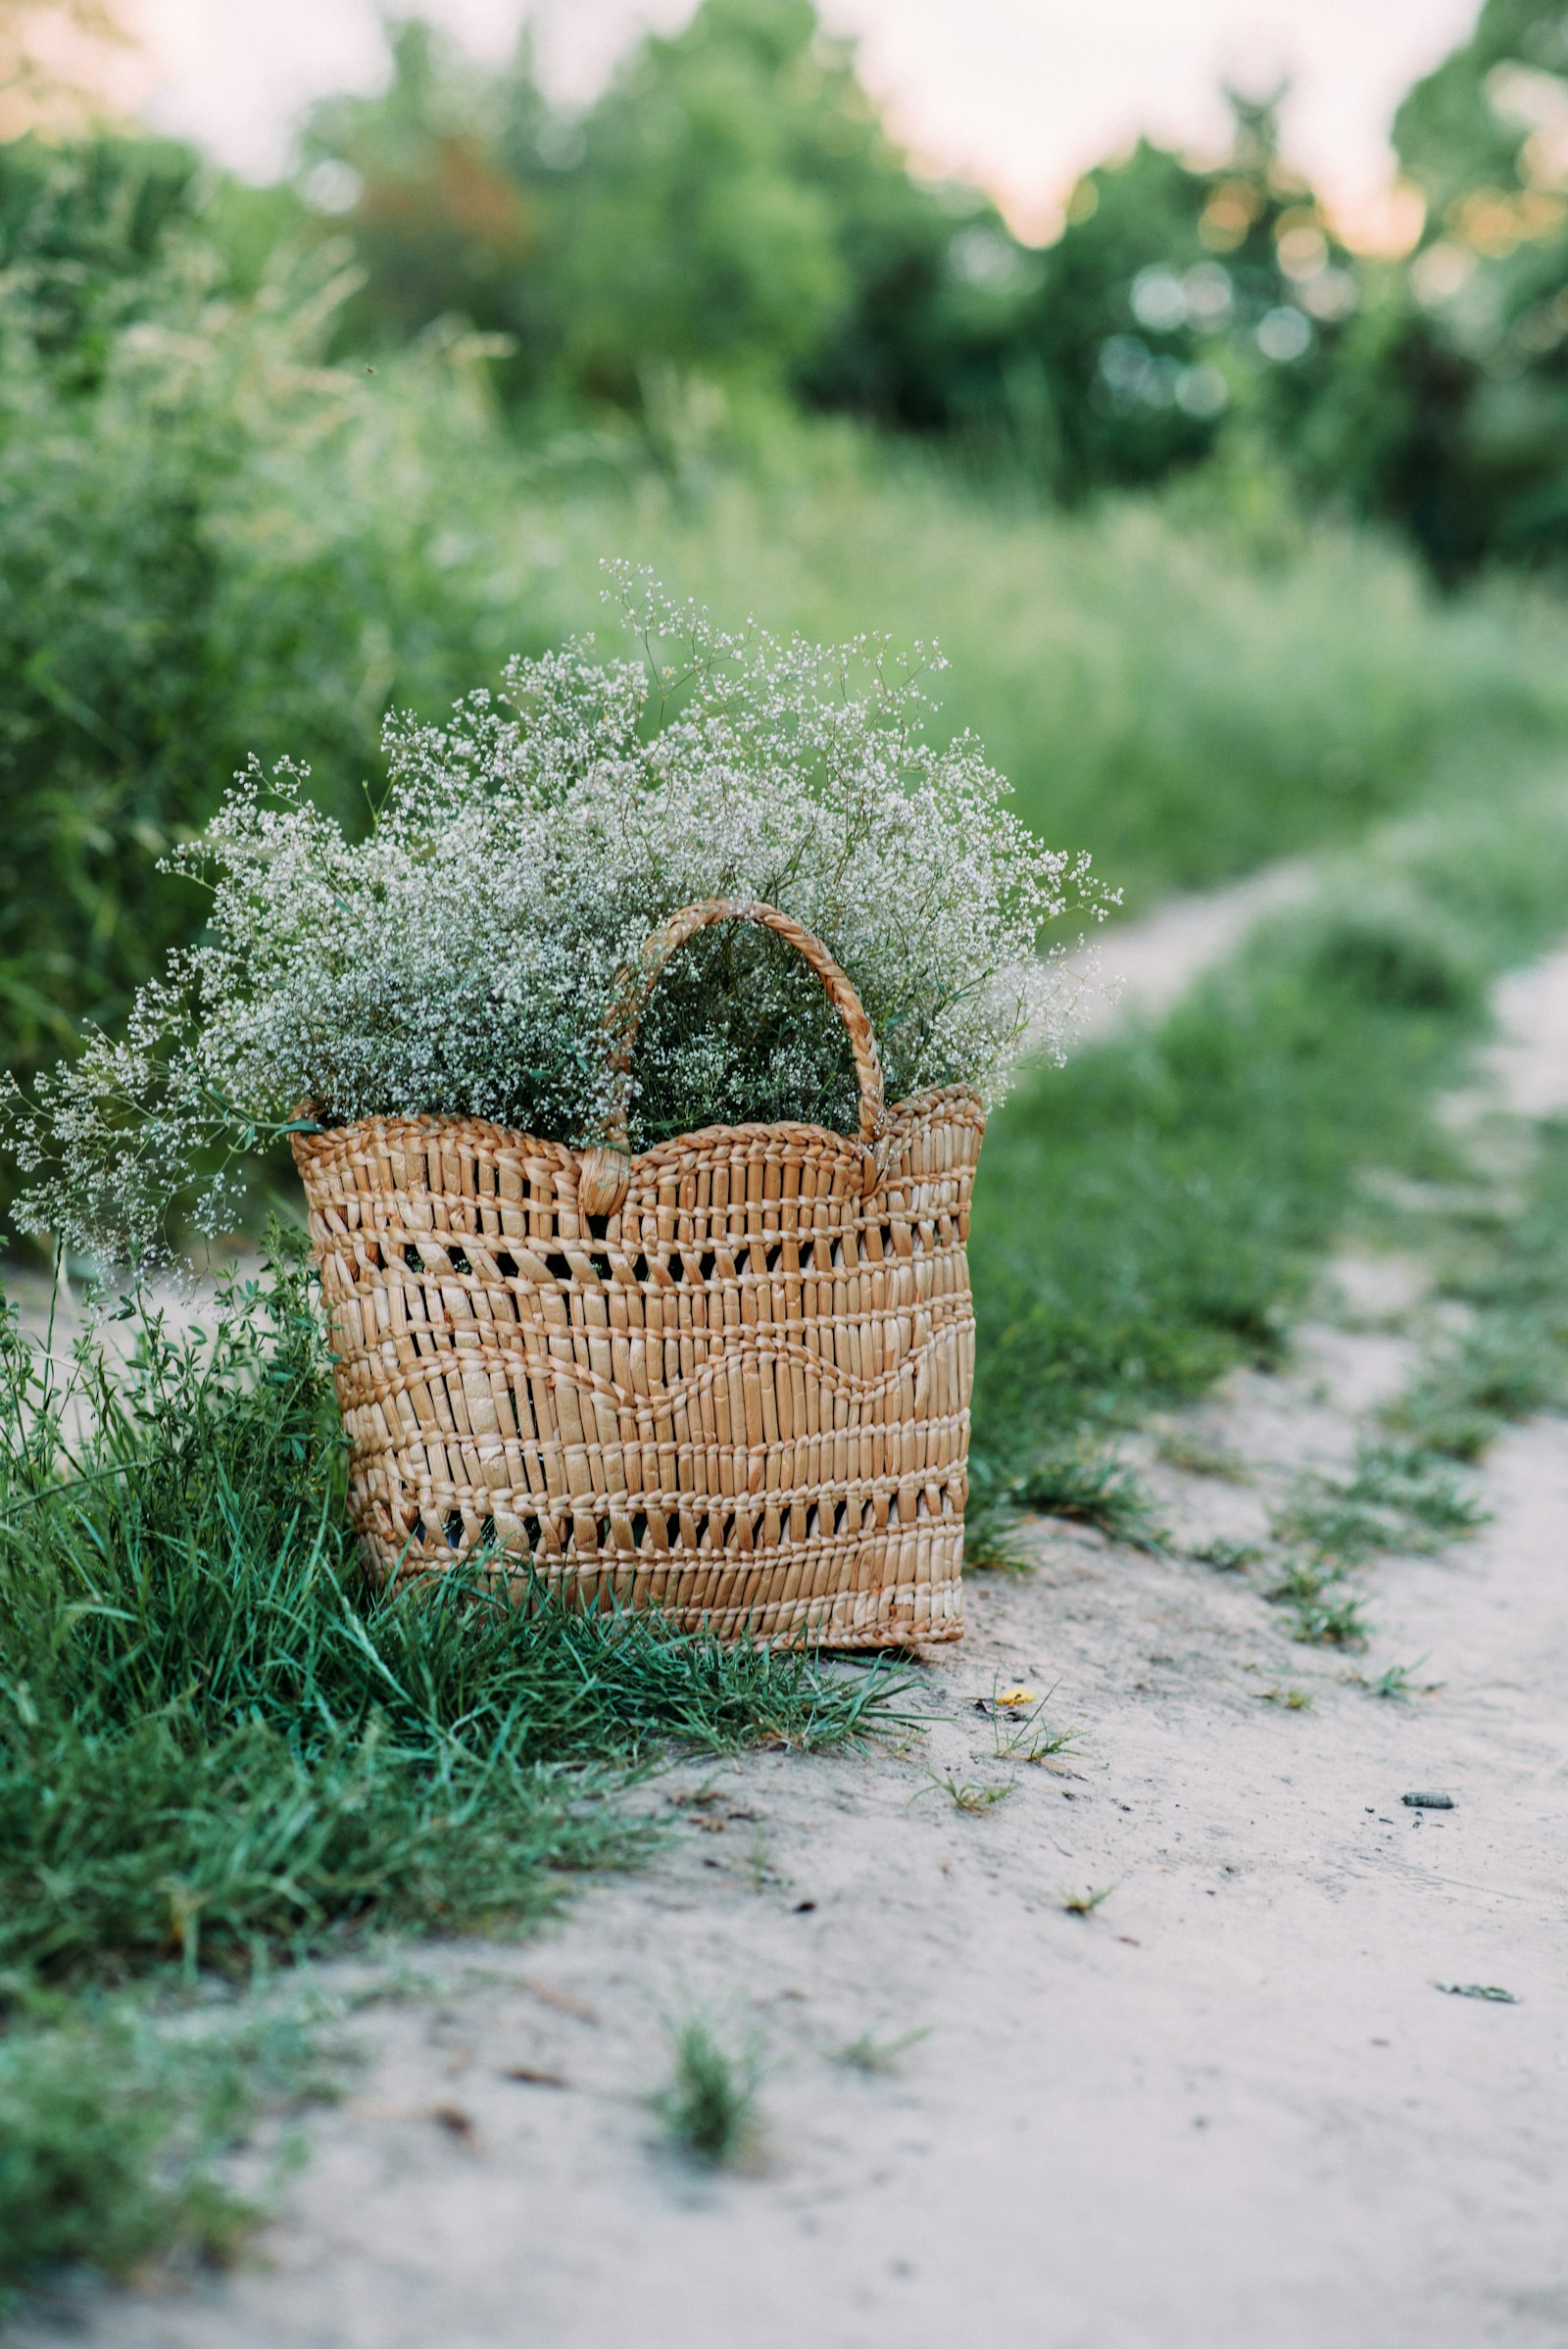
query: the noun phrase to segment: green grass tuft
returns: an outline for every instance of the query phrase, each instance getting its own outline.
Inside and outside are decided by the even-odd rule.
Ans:
[[[964,1511],[964,1566],[970,1570],[1015,1574],[1031,1572],[1034,1562],[1027,1549],[1017,1509],[1004,1497],[989,1494],[982,1497],[972,1495]]]
[[[1046,1452],[1012,1482],[1009,1491],[1015,1502],[1038,1513],[1087,1525],[1125,1545],[1152,1552],[1165,1548],[1169,1537],[1152,1498],[1136,1470],[1113,1452],[1084,1447]]]
[[[1410,1445],[1363,1442],[1348,1477],[1313,1475],[1302,1479],[1289,1501],[1273,1520],[1277,1539],[1341,1567],[1357,1565],[1383,1552],[1432,1553],[1478,1530],[1487,1520],[1487,1511],[1474,1493],[1462,1487],[1449,1461]]]
[[[845,2068],[872,2076],[890,2076],[901,2070],[903,2058],[911,2048],[931,2035],[929,2025],[890,2037],[880,2037],[868,2029],[833,2051],[833,2060]]]
[[[762,2068],[760,2053],[754,2039],[728,2049],[700,2017],[688,2016],[670,2029],[672,2067],[669,2081],[648,2100],[669,2142],[690,2159],[709,2168],[741,2168],[757,2157],[760,2139],[760,2092]]]
[[[984,1815],[1012,1796],[1017,1790],[1015,1785],[989,1786],[975,1782],[960,1781],[955,1774],[941,1775],[930,1772],[928,1786],[920,1791],[946,1793],[956,1810],[971,1815]]]
[[[1361,1600],[1348,1589],[1342,1575],[1311,1562],[1293,1561],[1270,1595],[1275,1602],[1288,1609],[1293,1619],[1293,1637],[1304,1643],[1328,1644],[1349,1649],[1363,1648],[1370,1634]]]
[[[1267,1553],[1265,1544],[1252,1541],[1226,1537],[1214,1537],[1189,1550],[1188,1555],[1196,1562],[1207,1565],[1220,1572],[1243,1572],[1249,1567],[1261,1562]]]

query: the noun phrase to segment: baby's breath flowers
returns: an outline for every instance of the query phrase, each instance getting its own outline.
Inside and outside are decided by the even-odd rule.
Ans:
[[[590,639],[508,667],[500,693],[474,692],[439,727],[397,717],[385,729],[389,784],[366,837],[350,840],[307,797],[307,768],[250,765],[200,838],[172,861],[212,890],[207,936],[140,993],[122,1039],[89,1034],[80,1056],[4,1105],[13,1150],[35,1179],[14,1210],[22,1229],[54,1232],[70,1249],[141,1263],[165,1251],[176,1208],[213,1230],[233,1218],[232,1168],[301,1114],[335,1123],[380,1114],[469,1114],[575,1145],[596,1136],[610,1099],[603,1027],[622,972],[674,909],[715,895],[775,903],[821,936],[861,994],[882,1050],[890,1100],[960,1080],[999,1100],[1024,1040],[1060,1058],[1076,1001],[1060,949],[1039,954],[1042,926],[1071,912],[1097,919],[1108,901],[1081,857],[1044,847],[1004,805],[1007,788],[967,734],[940,748],[926,740],[923,674],[943,664],[929,650],[904,658],[873,636],[835,648],[718,629],[702,610],[667,603],[647,576],[613,566],[614,592],[646,652],[643,661],[596,660]],[[728,924],[703,933],[667,966],[641,1028],[632,1107],[633,1148],[708,1124],[795,1119],[853,1130],[855,1075],[837,1019],[805,964],[771,933]]]

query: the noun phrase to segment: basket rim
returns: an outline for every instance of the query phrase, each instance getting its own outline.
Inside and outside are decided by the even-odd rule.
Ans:
[[[290,1135],[296,1161],[344,1147],[351,1136],[394,1129],[425,1133],[464,1130],[503,1148],[564,1166],[578,1166],[590,1146],[577,1147],[531,1135],[468,1113],[379,1113]],[[784,1121],[707,1126],[670,1137],[630,1157],[632,1169],[648,1168],[699,1147],[706,1149],[770,1141],[830,1144],[858,1162],[865,1148],[857,1137],[805,1121]],[[947,1104],[971,1109],[982,1128],[988,1119],[983,1100],[976,1086],[960,1083],[928,1088],[885,1108],[882,1124],[884,1142],[901,1125]],[[310,1116],[310,1105],[302,1105],[295,1115]]]

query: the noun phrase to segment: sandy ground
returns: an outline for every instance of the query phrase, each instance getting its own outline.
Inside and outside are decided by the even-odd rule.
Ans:
[[[680,1832],[645,1874],[590,1884],[560,1929],[524,1947],[456,1946],[416,1955],[437,1989],[358,2021],[371,2056],[348,2102],[310,2123],[314,2153],[248,2273],[99,2302],[76,2337],[117,2349],[959,2349],[995,2337],[1041,2349],[1534,2349],[1568,2342],[1568,2246],[1559,2184],[1568,2156],[1565,1798],[1568,1787],[1568,1445],[1557,1422],[1508,1435],[1486,1470],[1494,1526],[1443,1559],[1391,1559],[1369,1581],[1376,1635],[1364,1675],[1398,1660],[1437,1689],[1403,1704],[1376,1699],[1334,1653],[1297,1646],[1248,1578],[1042,1525],[1031,1577],[972,1579],[969,1637],[913,1674],[929,1732],[902,1752],[821,1759],[764,1752],[709,1772],[684,1767],[657,1791]],[[1268,1490],[1297,1463],[1345,1457],[1360,1417],[1404,1375],[1409,1342],[1378,1325],[1413,1297],[1411,1267],[1371,1261],[1339,1268],[1356,1326],[1309,1326],[1287,1376],[1239,1375],[1190,1424],[1253,1466],[1247,1485],[1157,1467],[1160,1495],[1183,1534],[1255,1531]],[[751,2174],[705,2179],[661,2149],[643,2098],[666,2074],[665,2025],[690,2008],[765,2051],[764,2140]],[[1501,991],[1510,1033],[1487,1079],[1532,1114],[1568,1101],[1568,955]],[[1040,1690],[1077,1749],[1043,1765],[999,1753],[994,1695],[1015,1681]],[[847,2068],[838,2051],[860,2034],[919,2036],[884,2075]],[[936,1779],[1009,1790],[985,1813],[961,1813]],[[1446,1994],[1440,1982],[1505,1986],[1513,2005]],[[1449,1792],[1450,1812],[1404,1808],[1414,1789]],[[1068,1914],[1063,1897],[1110,1887],[1093,1915]],[[1311,1693],[1307,1711],[1266,1700],[1290,1685]]]
[[[1079,1034],[1086,1037],[1101,1035],[1126,1016],[1156,1018],[1171,1008],[1200,973],[1239,946],[1248,933],[1270,915],[1293,909],[1310,897],[1317,882],[1312,864],[1305,858],[1278,861],[1222,888],[1171,898],[1141,917],[1097,936],[1084,955],[1070,958],[1068,967],[1087,979]]]

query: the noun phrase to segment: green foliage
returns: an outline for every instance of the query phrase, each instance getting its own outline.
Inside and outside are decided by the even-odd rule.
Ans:
[[[300,279],[237,306],[219,299],[214,256],[193,249],[145,295],[145,314],[97,329],[88,382],[66,379],[88,367],[79,342],[63,354],[39,350],[25,270],[0,284],[0,787],[6,799],[11,881],[0,914],[0,1013],[7,1060],[25,1073],[59,1049],[81,1019],[116,1020],[134,982],[196,919],[194,907],[155,873],[157,855],[205,816],[257,735],[266,741],[287,711],[336,771],[344,805],[379,719],[389,628],[418,660],[418,635],[406,609],[408,537],[385,499],[379,539],[354,508],[353,472],[372,456],[363,439],[344,470],[345,391],[313,374],[325,287]]]
[[[262,1285],[232,1292],[210,1340],[173,1338],[153,1313],[127,1324],[135,1351],[123,1378],[99,1351],[84,1355],[74,1390],[55,1387],[38,1352],[8,1327],[0,1470],[0,1974],[103,1975],[163,1964],[243,1966],[269,1948],[301,1952],[362,1922],[456,1929],[538,1917],[558,1898],[563,1871],[632,1858],[645,1838],[610,1800],[627,1770],[670,1740],[713,1752],[760,1737],[816,1746],[872,1734],[893,1694],[884,1673],[826,1682],[806,1659],[675,1637],[657,1620],[580,1615],[550,1599],[517,1608],[488,1590],[482,1574],[380,1597],[361,1588],[345,1528],[340,1437],[303,1270],[289,1252]]]
[[[1362,1600],[1349,1587],[1341,1571],[1312,1559],[1293,1560],[1270,1595],[1274,1602],[1287,1609],[1292,1617],[1293,1636],[1301,1642],[1358,1649],[1364,1646],[1370,1632]]]
[[[884,2077],[897,2074],[902,2068],[903,2059],[909,2049],[930,2035],[930,2027],[922,2027],[897,2035],[880,2036],[870,2029],[865,2029],[833,2052],[833,2060],[848,2069],[872,2077]]]
[[[1065,232],[1045,257],[1038,292],[1018,319],[1016,367],[1027,351],[1048,393],[1059,448],[1048,477],[1067,499],[1107,484],[1148,483],[1201,461],[1240,438],[1289,447],[1301,417],[1333,375],[1338,348],[1360,299],[1358,280],[1327,214],[1279,153],[1273,102],[1248,102],[1232,91],[1233,146],[1221,164],[1200,169],[1143,138],[1129,154],[1086,173],[1069,200]]]
[[[1514,740],[1554,723],[1561,698],[1547,613],[1501,592],[1436,611],[1396,557],[1324,528],[1255,551],[1224,524],[1136,508],[1070,522],[966,490],[935,465],[889,465],[863,444],[821,433],[772,441],[757,465],[662,480],[571,446],[550,461],[520,457],[486,412],[481,358],[459,337],[364,370],[318,364],[343,286],[308,268],[270,276],[253,298],[225,296],[213,249],[191,244],[139,285],[139,315],[112,325],[84,385],[64,388],[65,358],[39,354],[19,279],[0,290],[22,321],[0,347],[0,766],[15,885],[0,908],[0,1054],[25,1080],[90,1019],[117,1027],[135,983],[201,921],[200,898],[154,868],[159,851],[201,826],[246,755],[294,747],[313,761],[317,798],[352,822],[388,701],[434,715],[474,676],[599,618],[599,557],[614,551],[654,563],[682,592],[832,641],[872,623],[907,637],[941,636],[955,661],[946,717],[983,728],[1029,822],[1046,837],[1083,840],[1117,882],[1203,881],[1355,826],[1428,783],[1440,754],[1464,772],[1474,739]]]
[[[252,2214],[212,2173],[213,2157],[230,2144],[248,2101],[238,2066],[214,2066],[209,2048],[197,2045],[188,2060],[157,2043],[130,2017],[110,2012],[100,2020],[88,2010],[52,2029],[15,2028],[0,2038],[0,2315],[18,2288],[59,2268],[86,2263],[115,2277],[176,2244],[213,2263],[228,2257]]]
[[[1487,1522],[1475,1495],[1460,1485],[1447,1462],[1417,1446],[1364,1442],[1348,1476],[1308,1476],[1273,1522],[1275,1537],[1338,1567],[1354,1566],[1383,1551],[1427,1552],[1439,1550]]]
[[[1396,550],[1330,525],[1281,524],[1257,541],[1223,509],[1125,501],[1081,517],[1049,513],[1033,498],[968,490],[941,464],[879,459],[863,441],[805,440],[771,479],[731,467],[693,484],[682,499],[605,500],[565,510],[557,543],[612,544],[654,565],[675,590],[828,641],[869,625],[904,639],[935,636],[953,664],[941,683],[944,721],[974,728],[1013,785],[1020,813],[1042,837],[1081,843],[1135,906],[1154,888],[1211,883],[1274,856],[1353,834],[1415,798],[1464,793],[1523,742],[1553,740],[1568,704],[1553,608],[1507,587],[1440,603]],[[588,567],[579,555],[563,562],[574,587]]]
[[[353,239],[368,275],[352,319],[371,339],[403,338],[456,310],[508,341],[502,376],[514,396],[547,404],[570,396],[657,414],[669,379],[693,370],[734,386],[797,386],[806,398],[905,423],[944,424],[996,401],[999,342],[1030,268],[990,203],[973,189],[934,191],[912,180],[856,76],[852,45],[824,35],[809,0],[706,0],[679,33],[647,36],[629,52],[598,100],[580,116],[554,110],[540,92],[526,36],[508,69],[484,75],[427,24],[407,22],[392,33],[392,74],[385,94],[318,107],[307,133],[305,187]]]
[[[361,280],[333,325],[339,354],[466,336],[535,435],[565,420],[636,418],[645,448],[681,470],[694,430],[766,439],[790,401],[948,441],[1062,503],[1202,469],[1224,502],[1280,497],[1395,522],[1448,581],[1494,556],[1559,557],[1568,523],[1562,458],[1567,324],[1563,32],[1532,0],[1487,0],[1473,35],[1406,98],[1396,128],[1403,169],[1428,200],[1426,235],[1407,264],[1358,260],[1279,146],[1274,101],[1231,96],[1230,152],[1201,167],[1146,139],[1078,182],[1060,235],[1043,251],[1023,246],[980,190],[917,179],[858,77],[854,44],[825,33],[811,0],[704,0],[679,32],[639,37],[591,105],[563,109],[544,93],[526,34],[508,66],[486,71],[421,19],[391,23],[386,89],[317,106],[291,181],[258,192],[199,169],[190,151],[155,141],[86,141],[62,174],[34,141],[0,156],[0,252],[21,252],[37,282],[35,326],[82,384],[194,225],[219,249],[225,290],[253,293],[282,241],[353,256]]]
[[[1568,535],[1568,474],[1562,458],[1568,421],[1568,210],[1563,125],[1568,116],[1568,48],[1560,16],[1531,0],[1486,0],[1472,35],[1410,92],[1396,119],[1395,139],[1404,172],[1427,200],[1427,229],[1410,263],[1384,274],[1306,438],[1313,483],[1348,492],[1359,511],[1389,517],[1410,532],[1441,575],[1455,579],[1490,559],[1560,560]]]
[[[1448,1257],[1444,1279],[1445,1294],[1467,1307],[1468,1325],[1436,1351],[1385,1416],[1394,1434],[1428,1453],[1466,1462],[1479,1458],[1505,1424],[1544,1410],[1562,1410],[1568,1394],[1568,1133],[1559,1123],[1548,1123],[1540,1132],[1519,1211],[1470,1221],[1439,1236]]]

